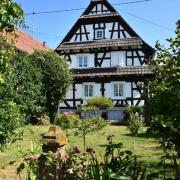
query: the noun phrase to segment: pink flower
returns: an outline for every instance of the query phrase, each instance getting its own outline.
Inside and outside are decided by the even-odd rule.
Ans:
[[[64,112],[63,114],[64,116],[68,116],[69,114],[69,112]]]
[[[40,158],[37,156],[30,156],[30,157],[23,159],[26,161],[36,161]]]
[[[80,149],[76,146],[74,146],[73,149],[73,153],[80,153]]]

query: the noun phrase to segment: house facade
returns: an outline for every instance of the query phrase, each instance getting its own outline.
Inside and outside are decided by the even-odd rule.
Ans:
[[[111,98],[114,104],[114,108],[110,111],[108,111],[108,118],[116,120],[123,120],[123,112],[126,111],[128,106],[141,106],[145,104],[144,92],[140,86],[146,86],[149,78],[153,76],[153,73],[147,65],[147,60],[153,57],[154,51],[128,24],[107,0],[91,0],[89,5],[65,37],[55,51],[65,58],[69,63],[73,73],[74,81],[67,94],[63,102],[61,102],[59,107],[61,111],[76,111],[79,106],[86,104],[87,99],[99,96],[103,96],[107,98]]]

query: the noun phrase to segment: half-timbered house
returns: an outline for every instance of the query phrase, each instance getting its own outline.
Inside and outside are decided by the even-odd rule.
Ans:
[[[64,101],[60,103],[60,110],[65,111],[72,111],[77,110],[77,107],[83,104],[86,104],[87,99],[97,96],[102,96],[113,99],[114,107],[112,110],[107,112],[110,119],[120,120],[124,117],[122,111],[126,111],[128,106],[139,106],[145,104],[144,94],[143,90],[139,88],[139,84],[146,85],[148,80],[153,74],[147,65],[147,60],[153,56],[154,52],[153,48],[148,45],[130,26],[120,15],[107,0],[91,0],[89,5],[65,37],[55,51],[63,56],[69,63],[73,73],[74,81],[68,92]]]

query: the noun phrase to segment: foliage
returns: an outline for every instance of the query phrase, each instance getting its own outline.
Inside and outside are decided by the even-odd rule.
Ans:
[[[70,177],[74,177],[71,179],[94,179],[98,180],[102,179],[106,180],[107,179],[141,179],[145,178],[146,168],[140,164],[137,160],[136,156],[133,155],[131,151],[126,150],[122,151],[122,143],[114,144],[111,142],[103,147],[107,147],[106,148],[104,156],[103,161],[99,161],[96,156],[96,152],[91,148],[87,148],[85,153],[82,154],[79,149],[74,147],[72,151],[72,152],[69,153],[69,158],[66,164],[67,168],[67,169],[71,169],[71,174],[66,174],[66,178]]]
[[[14,54],[14,46],[13,42],[14,38],[12,38],[11,47],[8,45],[7,36],[6,36],[8,32],[12,32],[16,26],[23,24],[23,11],[20,6],[16,3],[11,1],[12,0],[6,1],[8,0],[1,0],[0,7],[0,48],[0,85],[4,80],[4,74],[3,74],[6,70],[8,66],[8,60],[12,58]],[[14,33],[12,33],[11,36],[14,36]]]
[[[20,106],[22,114],[25,114],[26,122],[29,123],[39,123],[39,119],[47,114],[49,117],[51,114],[51,120],[57,110],[58,104],[59,104],[59,100],[63,97],[65,92],[66,92],[71,79],[71,75],[69,71],[68,66],[65,61],[56,54],[52,52],[37,52],[32,55],[27,55],[23,53],[18,53],[10,62],[12,68],[10,73],[8,72],[5,73],[6,77],[6,81],[3,85],[3,91],[0,95],[1,98],[7,98],[13,100],[16,104]]]
[[[11,67],[9,63],[9,60],[13,58],[15,53],[14,42],[15,37],[14,33],[11,33],[12,38],[12,42],[8,42],[8,36],[7,34],[13,31],[15,27],[15,26],[19,25],[23,23],[23,12],[20,6],[10,0],[1,0],[0,7],[0,97],[4,97],[0,99],[0,149],[1,149],[6,146],[7,143],[14,142],[22,133],[17,129],[22,126],[23,122],[23,115],[20,113],[19,108],[13,101],[12,99],[5,99],[3,94],[7,89],[3,89],[5,88],[1,86],[6,83],[6,75],[7,71],[10,75],[11,69]]]
[[[49,116],[48,116],[44,114],[44,115],[37,117],[37,125],[50,125],[50,120]]]
[[[128,129],[131,133],[134,139],[134,149],[136,146],[136,136],[137,136],[139,132],[142,128],[144,126],[144,122],[141,115],[136,112],[134,115],[134,113],[130,113],[130,114],[127,126]]]
[[[109,122],[100,117],[96,112],[96,108],[91,106],[82,106],[80,110],[81,110],[82,118],[80,119],[78,115],[73,114],[65,112],[63,115],[59,114],[56,118],[56,124],[66,131],[67,135],[68,133],[67,129],[68,130],[69,129],[73,130],[75,135],[80,135],[83,137],[84,151],[86,147],[86,138],[87,134],[94,133],[92,132],[97,132],[101,130],[106,126],[110,123]]]
[[[13,31],[15,27],[16,26],[23,23],[23,11],[20,6],[16,3],[11,1],[12,0],[1,0],[0,9],[1,9],[0,14],[0,31],[2,31],[5,27],[7,31]]]
[[[0,98],[6,98],[13,99],[13,100],[16,104],[20,106],[21,110],[21,113],[25,114],[26,122],[37,122],[37,118],[41,116],[45,113],[44,102],[43,88],[42,77],[43,77],[41,69],[37,67],[34,61],[30,61],[30,57],[28,55],[24,54],[18,53],[10,62],[12,68],[11,73],[6,72],[6,83],[3,84],[4,90],[2,94],[4,96]]]
[[[72,80],[72,76],[70,71],[68,67],[68,65],[64,59],[54,52],[48,51],[50,52],[37,51],[31,56],[31,60],[35,62],[36,62],[38,67],[41,68],[43,77],[42,80],[43,86],[44,104],[45,110],[49,117],[50,117],[50,121],[53,122],[59,103],[60,100],[62,100],[66,93],[70,84],[71,84]]]
[[[77,135],[81,134],[83,137],[84,151],[86,147],[86,138],[87,134],[100,131],[101,130],[110,123],[108,121],[103,119],[102,117],[97,114],[96,109],[95,107],[89,106],[82,106],[81,109],[82,114],[82,118],[77,125],[77,131],[74,133]]]
[[[28,180],[35,180],[37,179],[38,171],[38,160],[40,156],[42,153],[42,143],[38,142],[38,144],[33,144],[31,145],[31,149],[29,150],[24,151],[26,152],[21,152],[22,159],[17,168],[17,174],[21,180],[21,175],[24,171],[28,174],[26,175]],[[32,134],[34,133],[32,132],[31,132]]]
[[[22,134],[22,129],[20,129],[24,123],[23,121],[24,119],[22,115],[19,110],[18,106],[13,102],[11,101],[6,101],[8,102],[3,102],[3,103],[0,108],[0,150],[2,150],[8,143],[12,143],[16,141]]]
[[[127,127],[133,136],[137,136],[139,132],[143,126],[144,125],[143,122],[142,118],[137,114],[132,114],[134,113],[130,114],[130,116],[128,122]]]
[[[130,114],[134,113],[133,114],[139,113],[137,114],[142,115],[144,114],[144,106],[133,106],[128,108],[128,113]]]
[[[169,44],[169,48],[165,48],[158,43],[156,44],[157,52],[157,58],[155,61],[151,61],[150,65],[154,71],[155,75],[154,79],[150,82],[149,87],[150,91],[149,100],[147,104],[147,109],[149,109],[149,113],[152,120],[150,130],[151,134],[152,133],[159,139],[162,146],[165,149],[163,150],[174,149],[180,154],[180,122],[180,90],[179,92],[180,86],[180,29],[177,29],[176,36],[173,40],[172,38],[168,40]]]
[[[78,115],[72,113],[68,113],[66,112],[62,114],[57,114],[55,120],[56,125],[60,126],[61,128],[67,132],[68,129],[72,129],[77,127],[77,123],[78,124],[80,120]]]
[[[111,99],[103,97],[95,97],[91,99],[88,99],[87,102],[88,107],[89,106],[93,106],[97,108],[102,110],[111,109],[113,107],[113,103]]]

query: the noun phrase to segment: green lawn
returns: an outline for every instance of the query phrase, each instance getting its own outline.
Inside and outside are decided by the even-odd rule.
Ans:
[[[160,160],[160,156],[162,155],[162,151],[159,146],[156,140],[152,138],[147,136],[145,133],[141,133],[136,140],[136,149],[133,148],[133,139],[130,135],[126,127],[124,126],[108,126],[99,133],[91,134],[87,136],[87,145],[95,150],[99,158],[102,158],[104,153],[104,148],[101,146],[108,143],[106,139],[108,135],[115,135],[113,142],[118,144],[119,142],[123,143],[123,148],[130,150],[139,157],[140,160],[145,161],[151,166],[155,166]],[[49,127],[47,126],[26,126],[23,140],[19,141],[14,144],[9,146],[6,152],[0,154],[0,180],[4,179],[11,180],[19,179],[16,175],[16,168],[20,160],[21,160],[22,152],[24,152],[32,147],[32,143],[34,144],[38,142],[42,134],[47,132]],[[77,137],[72,133],[68,136],[69,141],[67,149],[75,145],[79,146],[82,151],[83,149],[82,137]],[[9,162],[17,161],[13,165],[9,165]]]

